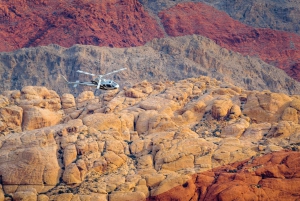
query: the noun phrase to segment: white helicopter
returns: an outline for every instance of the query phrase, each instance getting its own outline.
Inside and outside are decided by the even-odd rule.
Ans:
[[[94,76],[92,77],[98,76],[90,82],[81,82],[78,80],[75,82],[70,82],[62,75],[65,80],[68,84],[74,84],[74,87],[76,87],[79,85],[93,86],[96,87],[95,91],[96,93],[97,89],[110,90],[118,89],[119,87],[119,85],[115,82],[111,80],[107,80],[102,78],[105,76],[110,75],[117,72],[125,70],[127,68],[121,68],[123,69],[116,70],[106,74],[102,75],[98,75],[90,73],[84,71],[78,70],[76,72],[84,74]]]

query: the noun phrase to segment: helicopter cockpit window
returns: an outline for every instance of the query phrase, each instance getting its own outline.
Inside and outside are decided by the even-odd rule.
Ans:
[[[109,84],[105,85],[108,87],[111,87],[111,85]]]

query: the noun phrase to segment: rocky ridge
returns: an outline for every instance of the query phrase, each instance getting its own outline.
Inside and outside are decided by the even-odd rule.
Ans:
[[[98,46],[121,47],[141,46],[152,39],[170,36],[181,36],[193,34],[197,34],[208,37],[224,48],[238,52],[244,55],[256,56],[268,63],[282,69],[294,79],[299,80],[300,36],[296,34],[269,29],[253,28],[233,19],[225,13],[213,8],[207,4],[181,1],[141,1],[147,8],[147,12],[137,0],[123,1],[107,1],[95,2],[90,0],[82,1],[34,1],[20,0],[18,1],[4,1],[0,8],[0,19],[1,35],[4,42],[0,44],[0,51],[11,51],[26,47],[54,44],[58,44],[64,47],[70,47],[75,44],[85,44]],[[241,1],[207,1],[205,2],[232,13],[237,10],[236,18],[241,19],[249,15],[251,20],[244,20],[248,22],[257,17],[255,8],[259,7],[264,11],[267,6],[270,11],[277,13],[282,17],[282,21],[288,21],[288,23],[277,23],[277,17],[266,18],[271,22],[266,22],[270,28],[276,28],[282,26],[282,30],[289,30],[290,22],[298,25],[297,20],[297,13],[298,5],[293,1],[273,2],[267,0],[263,2],[252,1],[246,4]],[[282,4],[287,7],[279,9]],[[299,28],[294,25],[296,33]],[[269,16],[267,10],[264,15]],[[280,25],[271,25],[275,23]],[[15,84],[16,80],[12,80]]]
[[[164,200],[164,193],[172,193],[171,197],[179,199],[184,191],[185,196],[195,199],[217,196],[226,198],[234,191],[243,189],[245,199],[250,195],[254,197],[260,193],[264,195],[298,196],[299,188],[299,141],[300,97],[296,95],[289,96],[282,93],[273,93],[269,91],[250,91],[203,76],[174,82],[169,81],[165,82],[152,83],[145,81],[119,91],[110,91],[95,97],[93,92],[85,91],[75,98],[71,93],[58,96],[55,92],[42,87],[26,87],[19,91],[8,91],[2,94],[0,114],[10,108],[20,108],[13,119],[1,119],[2,127],[0,142],[0,167],[1,183],[6,199],[53,200],[121,200],[144,200],[148,197],[153,200]],[[56,114],[60,118],[49,119],[49,112]],[[39,117],[33,113],[25,113],[29,110],[39,112]],[[291,150],[287,152],[273,153],[273,151]],[[285,183],[291,187],[287,192]],[[239,164],[227,165],[239,161]],[[242,162],[251,158],[250,162]],[[14,122],[23,122],[21,125]]]
[[[169,80],[176,81],[187,78],[196,76],[205,75],[243,87],[250,90],[269,90],[273,92],[282,92],[288,94],[299,94],[300,86],[298,82],[287,76],[285,72],[254,57],[245,57],[240,54],[222,48],[210,39],[197,35],[192,36],[172,37],[152,40],[142,47],[124,48],[113,48],[89,46],[77,45],[70,48],[65,48],[55,45],[51,45],[43,47],[28,48],[8,53],[0,53],[0,72],[3,76],[0,82],[0,91],[16,89],[20,90],[24,86],[36,85],[45,86],[56,91],[61,95],[64,93],[72,93],[77,95],[84,90],[95,90],[88,87],[78,87],[68,86],[61,75],[64,75],[68,80],[73,81],[77,80],[86,81],[90,81],[91,77],[89,76],[76,73],[77,69],[97,74],[104,74],[120,68],[127,68],[127,70],[106,78],[111,78],[123,86],[131,86],[145,79],[152,82]]]
[[[225,12],[234,19],[251,26],[259,28],[267,28],[297,33],[298,35],[300,32],[300,23],[299,18],[300,8],[297,0],[251,0],[247,1],[239,0],[228,0],[224,1],[214,0],[171,0],[173,1],[161,0],[152,1],[144,0],[140,0],[144,7],[150,11],[156,14],[163,10],[170,8],[174,6],[179,3],[186,2],[203,2]]]
[[[248,26],[232,19],[225,13],[217,10],[210,6],[203,3],[180,3],[175,6],[160,12],[159,15],[166,32],[171,36],[181,36],[193,34],[200,34],[213,40],[220,46],[233,51],[241,53],[243,55],[257,56],[266,62],[284,70],[289,75],[299,81],[299,77],[300,41],[300,36],[296,34],[268,29],[261,29]]]

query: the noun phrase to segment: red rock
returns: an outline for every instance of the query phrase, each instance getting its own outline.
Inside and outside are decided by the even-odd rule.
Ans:
[[[80,0],[73,1],[69,0],[63,1],[41,0],[32,1],[17,0],[13,1],[3,1],[0,6],[0,36],[2,40],[0,46],[0,51],[10,51],[25,47],[29,47],[52,44],[57,44],[64,47],[69,47],[75,44],[81,44],[101,46],[120,47],[126,47],[142,45],[146,42],[156,37],[162,37],[163,34],[154,18],[150,17],[137,0],[129,0],[125,1],[119,0],[104,0],[102,1]]]
[[[169,36],[181,36],[193,34],[200,34],[213,40],[218,44],[223,47],[245,55],[257,56],[266,62],[282,69],[287,72],[287,74],[299,81],[300,79],[300,64],[299,60],[300,56],[300,36],[296,34],[268,29],[263,29],[253,28],[231,18],[225,13],[203,3],[180,3],[175,6],[161,12],[159,14],[166,31]]]
[[[300,152],[285,151],[275,152],[257,158],[235,163],[212,169],[207,172],[199,173],[194,176],[195,179],[188,182],[194,181],[196,187],[194,189],[194,194],[191,198],[191,192],[184,189],[180,186],[174,188],[155,197],[152,197],[148,200],[171,200],[170,198],[177,200],[198,200],[202,201],[217,200],[285,200],[295,200],[300,197],[300,180],[299,176],[300,170],[299,166]],[[187,199],[181,199],[186,192],[188,192]],[[189,183],[189,187],[194,185]]]

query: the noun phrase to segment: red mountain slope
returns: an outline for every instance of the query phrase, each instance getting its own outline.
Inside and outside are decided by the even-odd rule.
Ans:
[[[120,47],[125,47],[141,45],[154,38],[163,36],[162,32],[154,19],[150,17],[137,0],[105,0],[101,1],[83,0],[65,1],[61,0],[57,1],[47,0],[18,0],[12,1],[4,0],[0,5],[0,36],[2,40],[0,44],[0,51],[10,51],[25,47],[53,44],[54,43],[65,47],[69,47],[75,44],[84,44],[101,46]]]
[[[159,15],[165,28],[167,33],[171,36],[180,36],[194,34],[200,34],[216,41],[220,46],[240,53],[244,55],[257,55],[263,60],[284,70],[292,77],[300,81],[300,36],[295,34],[267,29],[257,29],[246,25],[234,20],[225,13],[203,3],[182,3],[169,9],[160,12]]]

